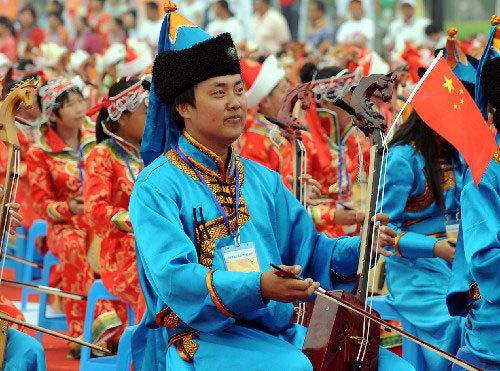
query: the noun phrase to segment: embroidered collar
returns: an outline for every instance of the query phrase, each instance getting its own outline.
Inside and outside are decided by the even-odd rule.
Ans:
[[[140,154],[140,148],[135,147],[135,146],[121,137],[113,133],[103,124],[102,127],[104,132],[109,136],[114,139],[115,139],[116,143],[121,147],[135,160],[142,163],[142,158]]]
[[[39,128],[40,134],[38,138],[37,143],[45,152],[55,153],[66,152],[75,152],[75,149],[67,145],[52,126],[48,122],[44,122]],[[80,129],[80,144],[82,148],[90,142],[94,142],[95,138],[94,132],[90,130]]]
[[[219,156],[209,149],[200,143],[184,130],[182,135],[179,139],[179,147],[195,166],[200,170],[207,174],[214,176],[218,178],[227,179],[227,177],[233,175],[235,160],[236,156],[231,147],[231,162],[228,174],[226,174],[225,165]]]

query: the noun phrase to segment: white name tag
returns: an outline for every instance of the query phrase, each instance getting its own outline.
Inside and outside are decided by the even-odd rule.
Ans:
[[[225,264],[228,271],[237,272],[261,272],[256,251],[255,245],[252,241],[248,243],[243,243],[239,246],[235,246],[233,245],[222,247],[221,251],[222,251]]]

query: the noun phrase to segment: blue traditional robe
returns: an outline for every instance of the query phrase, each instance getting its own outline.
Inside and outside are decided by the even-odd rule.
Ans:
[[[46,367],[45,354],[42,345],[34,338],[26,334],[9,327],[8,330],[7,344],[5,354],[4,366],[3,371],[45,371]]]
[[[461,196],[462,217],[455,259],[453,263],[453,275],[447,300],[450,314],[466,317],[465,333],[464,340],[467,347],[473,354],[487,365],[487,369],[500,369],[500,263],[500,150],[497,150],[477,188],[474,183],[469,168],[464,176],[464,186]],[[496,134],[496,140],[500,146],[500,135]]]
[[[167,368],[175,370],[261,370],[265,367],[292,370],[312,370],[311,364],[301,351],[307,329],[290,323],[293,311],[293,304],[263,300],[260,289],[261,272],[270,269],[270,263],[290,265],[299,264],[303,267],[302,275],[320,282],[325,289],[352,289],[353,283],[348,281],[356,275],[359,256],[359,237],[331,239],[316,233],[311,219],[305,210],[283,184],[278,174],[252,161],[232,155],[228,171],[218,156],[197,142],[186,133],[179,138],[179,148],[199,172],[219,201],[228,216],[232,233],[240,227],[241,243],[254,242],[260,271],[247,273],[227,271],[221,248],[234,245],[234,240],[212,198],[195,173],[174,149],[151,163],[138,177],[131,199],[129,210],[136,237],[139,274],[148,308],[133,340],[134,365],[138,370]],[[382,350],[380,359],[388,359],[394,367],[407,370],[410,366],[394,355],[388,355]],[[241,184],[241,197],[237,224],[235,203],[237,166]]]
[[[423,171],[425,164],[424,158],[410,145],[395,145],[389,149],[384,199],[380,196],[379,210],[389,215],[391,227],[397,231],[398,235],[394,249],[395,255],[386,259],[387,283],[389,291],[388,300],[400,313],[403,317],[415,326],[417,336],[442,349],[454,354],[459,349],[463,322],[461,318],[451,317],[446,306],[446,295],[451,274],[451,264],[433,255],[434,244],[440,239],[445,237],[445,215],[438,207],[429,184]],[[458,212],[463,166],[460,162],[442,166],[444,177],[443,189],[444,193],[444,206],[447,212]],[[424,357],[428,369],[442,370],[451,369],[451,363],[433,352],[424,349]]]

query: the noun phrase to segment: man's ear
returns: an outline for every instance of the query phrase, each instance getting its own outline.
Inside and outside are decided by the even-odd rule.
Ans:
[[[193,108],[190,104],[186,103],[180,103],[176,105],[176,108],[180,116],[184,119],[190,119],[191,117],[192,108]]]
[[[51,112],[49,116],[49,121],[52,122],[57,122],[57,120],[59,117],[53,112]]]
[[[259,103],[259,111],[262,112],[267,112],[269,108],[270,104],[271,106],[270,98],[271,97],[267,96],[266,97],[262,99]]]

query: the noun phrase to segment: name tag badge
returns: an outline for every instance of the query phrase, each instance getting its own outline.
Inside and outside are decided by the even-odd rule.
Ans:
[[[447,238],[451,238],[458,239],[459,227],[459,223],[455,223],[453,224],[447,224],[446,226],[446,230]]]
[[[460,221],[460,217],[458,213],[454,215],[448,215],[446,216],[446,220],[445,231],[446,229],[447,238],[452,238],[457,239],[458,237]]]
[[[222,247],[221,251],[222,251],[225,264],[228,271],[235,272],[242,272],[246,273],[251,272],[261,272],[256,251],[255,245],[252,241],[248,243],[243,243],[238,246],[233,245],[227,246]]]

